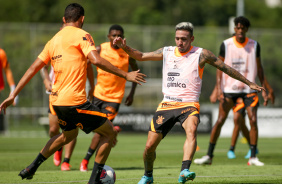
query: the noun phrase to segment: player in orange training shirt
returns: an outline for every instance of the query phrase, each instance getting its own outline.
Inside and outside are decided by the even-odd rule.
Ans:
[[[107,114],[108,119],[113,122],[113,121],[117,114],[121,103],[124,96],[126,80],[122,78],[100,69],[101,68],[97,68],[97,83],[95,87],[94,94],[93,104],[99,107],[103,113]],[[110,63],[124,71],[127,72],[130,64],[132,70],[134,71],[139,70],[136,61],[132,58],[128,56],[128,54],[116,45],[113,44],[113,40],[117,37],[124,38],[124,32],[123,28],[119,25],[112,25],[109,29],[108,37],[109,41],[101,44],[101,45],[96,47],[101,57],[109,61]],[[90,146],[85,157],[82,161],[80,165],[80,171],[84,172],[88,170],[88,164],[91,157],[94,153],[97,148],[100,138],[99,134],[95,134],[92,139]],[[125,105],[130,106],[133,102],[133,98],[135,91],[136,83],[132,83],[131,91],[125,101]],[[118,132],[121,130],[119,126],[115,126]]]
[[[3,69],[4,70],[6,77],[8,83],[10,87],[10,93],[12,93],[14,91],[15,87],[15,83],[13,77],[12,70],[10,68],[9,61],[8,63],[7,57],[5,52],[1,47],[0,49],[0,91],[2,91],[4,89],[5,85],[3,73]],[[5,130],[4,119],[4,117],[1,111],[0,116],[0,133],[3,130]],[[18,96],[17,96],[14,101],[13,105],[16,105],[18,101]]]
[[[13,103],[15,97],[42,67],[49,63],[50,59],[54,69],[55,77],[50,98],[51,113],[53,111],[57,114],[62,132],[49,140],[33,162],[19,173],[22,179],[31,179],[40,165],[60,148],[78,136],[79,128],[87,134],[93,131],[101,135],[101,139],[97,152],[93,169],[88,184],[97,184],[101,183],[100,178],[101,173],[109,155],[117,134],[112,123],[107,119],[106,114],[102,113],[99,108],[87,101],[85,88],[86,80],[87,58],[93,64],[100,68],[124,78],[129,81],[138,83],[145,82],[145,75],[136,71],[127,73],[110,64],[107,60],[101,58],[96,50],[94,41],[91,35],[82,29],[84,21],[84,8],[80,5],[76,3],[72,3],[66,7],[63,19],[65,27],[56,34],[45,46],[45,47],[38,57],[26,72],[19,82],[13,93],[0,105],[0,109],[5,111],[7,107]]]

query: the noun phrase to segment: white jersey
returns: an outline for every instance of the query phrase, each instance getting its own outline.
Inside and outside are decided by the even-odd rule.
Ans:
[[[224,63],[235,69],[251,82],[255,82],[255,79],[257,75],[256,52],[257,46],[257,42],[251,39],[247,38],[246,39],[245,43],[241,44],[240,43],[236,41],[235,37],[231,37],[223,42],[225,46],[225,58]],[[247,85],[231,77],[224,73],[222,73],[221,87],[224,93],[251,93],[256,91],[254,90],[253,90]]]
[[[179,52],[177,47],[169,46],[171,47],[164,47],[163,52],[163,78],[162,91],[164,95],[163,101],[189,102],[199,102],[200,92],[201,94],[203,67],[202,70],[199,66],[199,57],[202,51],[202,48],[196,47],[192,47],[188,52],[183,54]]]

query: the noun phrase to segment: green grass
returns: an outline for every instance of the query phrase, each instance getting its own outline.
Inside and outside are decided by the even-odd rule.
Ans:
[[[276,183],[282,183],[282,149],[281,138],[259,138],[259,153],[258,157],[266,164],[262,167],[247,166],[247,161],[244,157],[248,150],[247,145],[242,143],[238,140],[236,151],[237,158],[232,160],[227,159],[226,154],[228,150],[230,142],[230,138],[219,138],[215,151],[215,156],[213,160],[213,164],[208,166],[200,166],[192,164],[190,170],[196,172],[196,177],[193,183]],[[85,173],[79,172],[79,166],[81,161],[85,155],[93,135],[84,135],[81,131],[71,160],[72,170],[67,172],[60,171],[60,167],[53,166],[52,157],[43,163],[32,180],[22,180],[18,175],[19,171],[31,163],[45,144],[49,138],[48,137],[34,138],[26,138],[0,137],[0,183],[11,184],[22,183],[20,184],[33,183],[80,183],[86,184],[91,174],[91,170]],[[114,168],[117,176],[116,184],[137,184],[143,174],[143,164],[142,155],[147,137],[147,134],[130,134],[121,132],[118,138],[118,144],[112,151],[110,156],[106,164]],[[183,153],[182,148],[185,138],[185,134],[169,134],[161,143],[157,150],[157,158],[154,165],[154,184],[176,184],[180,170],[182,157]],[[209,136],[203,135],[198,135],[198,143],[200,150],[196,152],[194,158],[198,158],[206,154],[209,138]],[[90,170],[93,166],[94,158],[91,158],[89,166]]]

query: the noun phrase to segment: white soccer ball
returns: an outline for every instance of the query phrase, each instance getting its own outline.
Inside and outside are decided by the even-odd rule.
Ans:
[[[103,184],[114,184],[116,180],[116,175],[114,169],[109,166],[105,165],[104,166],[104,167],[100,176],[100,179]]]

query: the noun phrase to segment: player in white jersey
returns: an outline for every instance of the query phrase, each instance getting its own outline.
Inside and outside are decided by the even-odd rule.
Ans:
[[[234,159],[236,158],[235,151],[235,147],[239,134],[240,130],[249,146],[250,144],[250,140],[249,131],[245,123],[245,120],[246,110],[244,102],[242,98],[238,98],[233,107],[234,125],[234,126],[231,138],[231,142],[229,150],[227,153],[227,157],[230,159]],[[275,97],[274,92],[272,88],[268,82],[265,76],[264,75],[265,80],[266,88],[268,92],[268,101],[269,99],[273,105],[275,101]],[[215,103],[218,99],[217,94],[217,86],[215,85],[214,89],[211,95],[210,94],[210,99],[211,103]],[[250,149],[245,157],[245,159],[249,159],[251,155],[251,151]],[[256,152],[258,153],[258,148]]]
[[[143,156],[145,169],[145,173],[139,182],[139,184],[148,184],[153,183],[153,164],[156,157],[156,148],[160,142],[172,128],[176,122],[180,122],[186,133],[186,139],[183,148],[184,151],[181,170],[179,177],[178,182],[184,183],[188,180],[193,180],[196,175],[194,172],[190,172],[189,170],[197,145],[196,139],[197,133],[197,127],[200,121],[199,116],[200,107],[199,100],[201,90],[203,69],[206,63],[207,63],[221,70],[227,74],[243,82],[255,90],[261,91],[263,88],[254,83],[249,81],[238,72],[224,63],[211,52],[208,50],[193,46],[190,44],[194,41],[193,30],[193,25],[188,22],[183,22],[176,25],[175,40],[176,46],[167,47],[161,48],[154,52],[143,53],[126,45],[126,40],[121,38],[115,38],[114,43],[127,52],[129,56],[139,61],[145,61],[149,60],[154,61],[163,61],[163,85],[162,89],[164,96],[163,100],[160,104],[151,122],[151,126],[148,133],[148,137]]]
[[[250,131],[250,141],[251,157],[249,158],[248,165],[264,166],[264,163],[260,162],[256,156],[258,137],[257,115],[257,111],[259,104],[257,92],[244,84],[224,74],[218,70],[217,75],[217,83],[219,102],[219,112],[218,119],[213,128],[211,133],[209,146],[207,154],[201,158],[193,160],[197,164],[211,164],[213,156],[214,149],[222,127],[227,117],[230,110],[236,103],[238,98],[242,98],[249,118],[251,128]],[[248,19],[242,16],[235,18],[234,22],[235,24],[235,36],[231,37],[223,42],[221,51],[219,58],[221,58],[226,64],[231,66],[253,83],[258,75],[258,77],[263,87],[266,87],[264,76],[263,68],[261,64],[260,53],[260,46],[256,41],[246,37],[246,34],[250,25],[250,23]],[[268,98],[266,92],[262,90],[262,94],[264,101],[264,105],[267,105]]]

